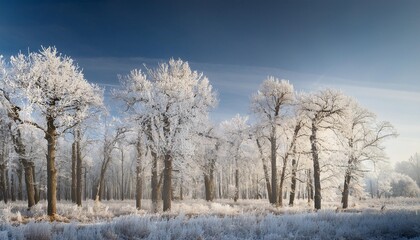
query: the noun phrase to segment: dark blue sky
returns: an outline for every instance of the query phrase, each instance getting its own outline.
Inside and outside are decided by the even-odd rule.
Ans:
[[[0,52],[5,55],[13,54],[20,50],[38,50],[40,45],[56,45],[60,51],[75,58],[86,57],[139,57],[161,59],[176,57],[195,62],[272,67],[307,73],[326,74],[344,78],[379,81],[395,81],[395,78],[403,76],[407,82],[413,83],[415,78],[410,72],[419,73],[420,59],[420,1],[393,1],[368,0],[344,1],[340,0],[322,1],[240,1],[197,0],[191,1],[27,1],[15,1],[1,0],[0,11]]]
[[[234,116],[237,112],[247,115],[250,96],[267,75],[290,79],[297,90],[314,90],[325,86],[343,89],[345,93],[358,98],[361,103],[376,112],[381,119],[391,121],[401,133],[398,141],[390,144],[390,157],[399,160],[405,160],[413,153],[420,150],[420,128],[418,124],[420,117],[420,17],[420,0],[360,0],[256,1],[234,0],[144,1],[36,1],[0,0],[0,53],[7,57],[20,51],[36,51],[42,46],[55,45],[59,51],[74,58],[84,70],[86,79],[104,85],[118,85],[117,74],[125,74],[146,62],[149,66],[172,57],[188,60],[193,68],[204,72],[219,93],[220,103],[212,116],[218,121]]]

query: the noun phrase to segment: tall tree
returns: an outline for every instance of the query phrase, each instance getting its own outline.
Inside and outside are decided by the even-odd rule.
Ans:
[[[344,114],[348,106],[348,98],[344,96],[341,92],[329,89],[328,89],[317,92],[308,94],[304,94],[300,96],[300,108],[306,115],[310,121],[311,134],[310,135],[311,151],[313,163],[314,185],[315,194],[314,199],[314,205],[315,209],[321,209],[321,171],[319,153],[320,155],[319,137],[318,135],[320,130],[332,129],[337,125],[338,121]]]
[[[272,204],[278,204],[277,158],[278,130],[278,126],[281,122],[282,112],[285,108],[293,102],[294,98],[294,93],[293,86],[288,81],[279,79],[272,77],[268,77],[261,85],[259,91],[252,97],[251,108],[252,110],[262,122],[263,125],[270,129],[269,139],[271,151],[271,188],[272,192],[270,200]]]
[[[163,202],[163,211],[171,210],[171,202],[173,161],[185,151],[184,144],[189,138],[188,136],[194,133],[196,127],[200,127],[199,122],[207,118],[209,109],[216,105],[216,97],[208,80],[203,74],[191,70],[189,64],[181,60],[170,59],[168,63],[161,63],[156,69],[148,69],[147,76],[139,70],[133,70],[129,75],[122,79],[123,90],[117,93],[125,102],[129,108],[134,109],[133,114],[142,122],[150,122],[151,131],[154,143],[160,144],[154,147],[157,153],[163,157],[164,167],[163,190],[162,194]],[[139,110],[143,113],[139,115]]]
[[[29,105],[21,107],[43,118],[38,120],[31,118],[21,119],[25,123],[31,125],[44,132],[47,143],[47,188],[48,214],[53,220],[56,213],[56,202],[57,172],[55,164],[57,142],[57,138],[87,116],[91,106],[98,106],[102,105],[102,93],[98,87],[88,83],[84,77],[82,72],[70,57],[60,55],[55,47],[44,48],[38,53],[32,52],[27,55],[21,54],[11,57],[11,71],[10,78],[7,79],[8,84],[18,91],[15,92],[15,99],[25,99],[15,102],[26,103]]]
[[[342,207],[347,209],[350,189],[352,179],[356,179],[358,177],[362,177],[364,172],[366,171],[363,167],[363,163],[368,161],[374,164],[378,161],[385,159],[385,156],[383,143],[387,138],[398,136],[392,125],[388,122],[377,122],[375,114],[362,107],[354,100],[349,104],[345,119],[343,119],[339,132],[345,151],[347,158],[342,195]]]

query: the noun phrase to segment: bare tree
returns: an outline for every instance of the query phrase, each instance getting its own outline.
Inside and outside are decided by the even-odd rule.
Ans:
[[[281,118],[282,110],[293,101],[294,97],[293,86],[288,81],[279,79],[272,77],[268,77],[268,79],[263,82],[258,92],[253,96],[251,104],[252,110],[270,130],[269,141],[271,145],[271,186],[272,192],[270,200],[272,204],[278,204],[277,159],[277,131]]]
[[[311,132],[310,138],[312,159],[313,160],[314,188],[315,192],[314,201],[315,209],[321,209],[321,191],[320,162],[319,155],[320,151],[318,134],[320,130],[330,129],[336,127],[337,119],[343,116],[348,105],[348,100],[342,93],[331,89],[327,89],[311,94],[305,94],[300,97],[300,108],[310,120]]]
[[[397,134],[393,126],[388,122],[376,122],[376,117],[373,113],[362,107],[353,100],[350,104],[345,117],[342,122],[338,132],[339,136],[343,139],[342,143],[344,147],[346,155],[348,158],[346,166],[342,195],[342,208],[348,208],[348,202],[349,192],[351,184],[351,180],[357,177],[362,177],[365,170],[363,168],[363,163],[367,161],[371,162],[374,164],[378,161],[383,160],[385,157],[383,142],[390,137],[396,137]]]

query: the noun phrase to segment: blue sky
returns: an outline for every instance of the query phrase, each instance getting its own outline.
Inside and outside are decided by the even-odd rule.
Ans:
[[[247,115],[250,96],[267,75],[289,79],[297,90],[316,90],[323,87],[338,88],[355,97],[365,106],[376,112],[380,119],[392,121],[400,133],[400,137],[388,143],[388,154],[393,161],[406,159],[415,152],[420,150],[420,80],[420,1],[331,0],[327,1],[250,1],[238,0],[142,1],[14,1],[0,0],[0,54],[7,56],[29,49],[36,52],[41,46],[55,45],[61,52],[74,58],[84,70],[86,76],[89,81],[111,86],[118,84],[117,74],[125,74],[144,63],[152,66],[171,57],[188,60],[194,68],[205,73],[219,93],[220,103],[212,117],[218,121],[234,116],[237,112]]]

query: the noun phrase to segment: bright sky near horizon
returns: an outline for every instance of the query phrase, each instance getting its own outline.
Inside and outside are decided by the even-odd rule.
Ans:
[[[61,52],[74,58],[83,69],[88,80],[106,86],[118,85],[117,74],[127,74],[131,69],[141,67],[143,63],[152,66],[171,57],[189,61],[193,69],[203,71],[219,93],[220,102],[212,117],[216,122],[233,117],[237,113],[248,114],[250,95],[257,90],[260,83],[269,75],[290,80],[298,91],[309,91],[327,87],[337,88],[358,99],[360,103],[375,112],[381,120],[387,120],[394,124],[401,136],[387,142],[387,152],[392,161],[405,160],[416,152],[420,152],[420,16],[420,1],[410,0],[395,1],[391,0],[376,1],[372,0],[338,1],[334,0],[307,1],[261,1],[241,0],[131,1],[12,1],[0,0],[0,54],[8,56],[29,50],[36,51],[42,46],[54,45]]]

